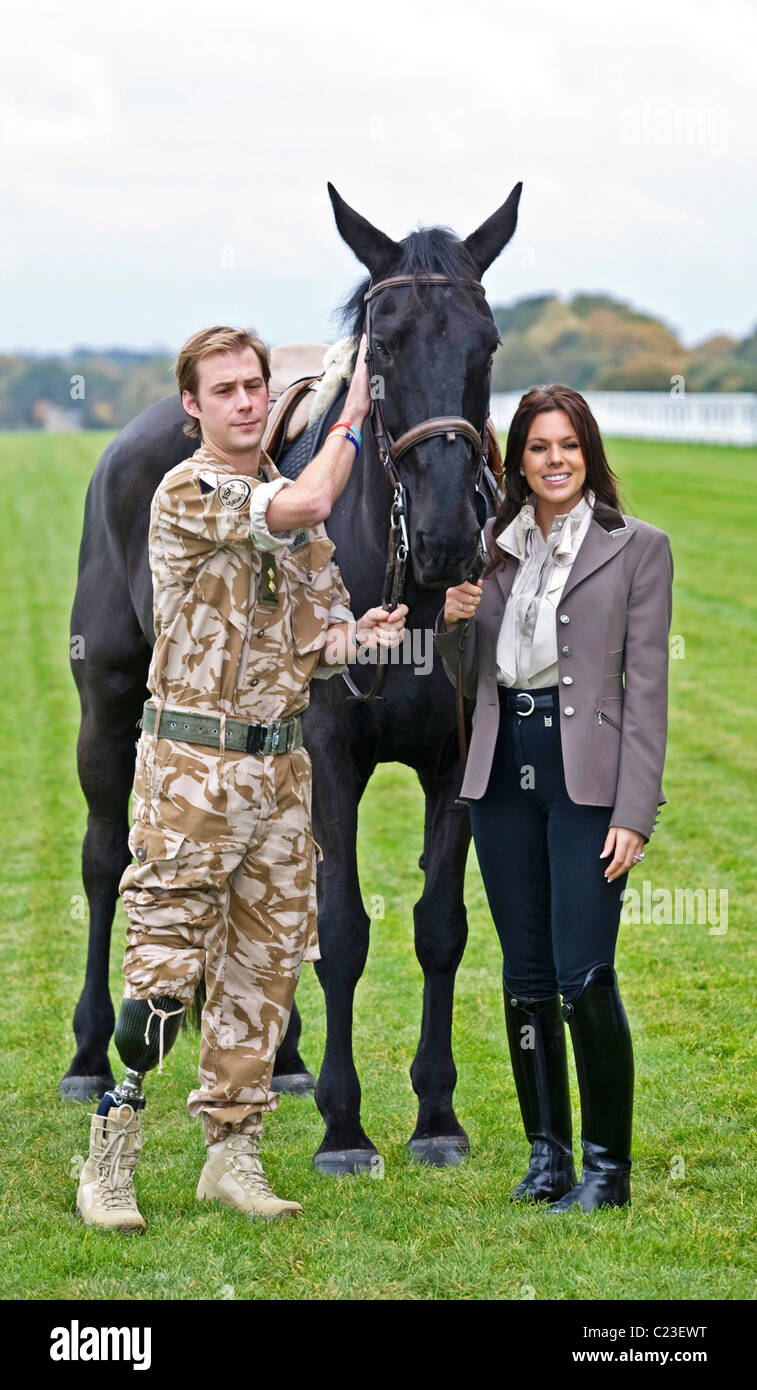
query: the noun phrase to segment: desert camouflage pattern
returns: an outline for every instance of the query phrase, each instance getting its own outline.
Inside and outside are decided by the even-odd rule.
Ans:
[[[294,532],[271,535],[265,523],[265,505],[279,488],[288,484],[264,452],[258,480],[238,475],[205,446],[166,474],[152,501],[148,549],[154,584],[154,620],[156,640],[147,683],[155,704],[264,722],[292,716],[308,707],[310,678],[329,677],[345,667],[319,665],[329,624],[351,619],[350,598],[333,557],[334,547],[322,523]]]
[[[208,997],[203,1012],[198,1086],[188,1097],[189,1114],[201,1116],[209,1144],[237,1132],[254,1132],[261,1112],[275,1109],[279,1099],[270,1086],[276,1051],[286,1030],[302,962],[319,959],[315,873],[321,853],[312,833],[312,763],[304,745],[284,754],[252,754],[209,748],[142,733],[137,749],[129,846],[135,859],[119,883],[128,922],[124,968],[126,998],[167,995],[189,1005],[204,972]],[[281,539],[267,532],[264,508],[280,475],[265,454],[266,482],[241,477],[204,448],[167,474],[152,503],[150,534],[156,638],[149,683],[153,705],[219,715],[257,722],[293,717],[308,705],[308,690],[330,623],[350,619],[349,600],[322,525]],[[268,593],[272,559],[275,597]],[[325,678],[342,668],[321,666]]]
[[[219,754],[212,749],[141,735],[134,786],[134,824],[128,841],[136,862],[125,871],[120,886],[129,923],[123,966],[126,998],[148,998],[166,994],[188,1005],[204,972],[208,997],[203,1011],[198,1086],[187,1099],[190,1115],[203,1114],[208,1143],[245,1128],[245,1120],[279,1104],[270,1084],[276,1052],[287,1026],[302,961],[318,959],[316,867],[321,852],[312,835],[312,764],[304,746],[280,755]]]

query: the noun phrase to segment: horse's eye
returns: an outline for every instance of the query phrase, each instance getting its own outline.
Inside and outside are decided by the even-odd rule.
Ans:
[[[385,350],[385,345],[381,342],[374,342],[374,347],[376,351],[380,353],[384,353],[386,349]]]

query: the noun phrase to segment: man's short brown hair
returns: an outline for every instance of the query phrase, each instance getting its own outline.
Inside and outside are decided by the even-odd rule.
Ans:
[[[174,368],[180,394],[187,389],[196,399],[198,384],[198,362],[213,354],[223,352],[237,352],[248,347],[253,349],[260,360],[262,373],[266,386],[270,380],[270,361],[267,347],[253,330],[237,329],[225,326],[215,326],[195,333],[184,343],[177,357]],[[191,437],[201,438],[200,421],[190,416],[183,432]]]

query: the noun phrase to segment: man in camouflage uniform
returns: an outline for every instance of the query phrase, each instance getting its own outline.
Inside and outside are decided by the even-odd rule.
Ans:
[[[132,1182],[141,1143],[142,1077],[166,1055],[204,973],[208,994],[203,1012],[198,1086],[188,1097],[189,1114],[202,1117],[208,1156],[196,1193],[258,1216],[299,1215],[302,1207],[272,1194],[259,1160],[261,1114],[279,1104],[270,1084],[276,1051],[286,1029],[302,961],[318,959],[315,864],[320,855],[311,826],[311,760],[302,742],[300,716],[309,701],[309,681],[342,671],[360,644],[392,646],[401,641],[406,610],[371,609],[355,624],[323,519],[346,484],[356,449],[346,436],[361,425],[370,401],[362,347],[340,427],[294,484],[283,478],[260,446],[267,413],[268,357],[262,342],[241,330],[213,329],[190,338],[176,362],[183,403],[201,427],[202,444],[195,454],[166,474],[152,501],[149,541],[156,637],[135,772],[130,847],[135,859],[119,885],[129,922],[124,963],[125,991],[114,1040],[127,1069],[126,1081],[104,1097],[92,1122],[90,1157],[81,1175],[77,1208],[85,1223],[125,1231],[145,1229]]]

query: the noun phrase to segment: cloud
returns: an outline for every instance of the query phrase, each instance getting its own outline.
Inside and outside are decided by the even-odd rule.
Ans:
[[[330,178],[349,202],[396,238],[416,225],[442,222],[466,235],[504,199],[517,178],[525,183],[517,238],[486,278],[491,298],[555,288],[629,289],[635,301],[678,322],[691,337],[719,327],[746,332],[754,196],[745,179],[753,117],[748,54],[757,21],[752,7],[729,0],[714,14],[705,0],[607,4],[584,0],[569,9],[553,0],[502,6],[499,0],[470,0],[466,6],[390,1],[367,13],[341,0],[318,7],[295,0],[279,10],[241,0],[218,0],[212,9],[189,0],[137,1],[124,12],[81,0],[73,10],[32,1],[6,15],[0,87],[0,117],[9,186],[0,215],[13,281],[5,295],[2,346],[62,347],[73,341],[178,341],[187,327],[251,305],[271,340],[324,336],[332,306],[361,270],[336,233],[324,185]]]

